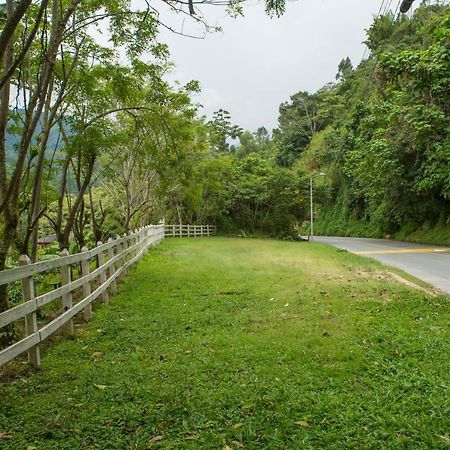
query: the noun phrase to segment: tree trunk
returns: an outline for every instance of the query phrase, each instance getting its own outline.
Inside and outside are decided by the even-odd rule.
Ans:
[[[10,91],[10,82],[8,81],[0,91],[0,203],[2,203],[6,194],[7,183],[6,182],[6,159],[5,134],[8,120]],[[3,224],[1,224],[3,229],[0,245],[0,271],[5,269],[8,256],[11,245],[14,239],[15,230],[18,222],[8,206],[3,213]],[[14,43],[12,37],[10,37],[4,51],[3,72],[7,70],[13,59],[13,47]],[[7,284],[0,286],[0,313],[10,308],[9,302]],[[14,12],[14,4],[13,0],[7,0],[7,20],[11,20]],[[7,333],[3,333],[0,339],[0,344],[8,344],[11,338]]]

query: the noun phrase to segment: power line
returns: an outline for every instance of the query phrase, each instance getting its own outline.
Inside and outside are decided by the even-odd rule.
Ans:
[[[385,7],[385,1],[387,6],[387,0],[382,0],[380,7],[376,16],[374,20],[376,21],[382,14],[383,8],[384,5]],[[366,43],[363,55],[361,59],[362,62],[365,59],[367,51],[369,50],[369,48]],[[369,52],[369,57],[370,55],[370,50]]]
[[[376,69],[376,65],[375,63],[370,74],[366,81],[364,91],[364,96],[362,97],[366,98],[369,89],[369,85],[370,81],[373,77]],[[399,7],[402,0],[399,0],[391,21],[391,25],[393,26],[396,19],[397,12]],[[388,0],[390,1],[385,4],[385,7],[382,14],[384,16],[390,9],[393,0]],[[381,12],[384,2],[383,0],[382,6],[381,4],[380,10]],[[376,20],[380,16],[377,16]]]

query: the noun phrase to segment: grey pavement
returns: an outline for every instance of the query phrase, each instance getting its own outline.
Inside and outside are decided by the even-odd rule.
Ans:
[[[315,242],[325,243],[348,251],[375,259],[383,263],[400,269],[426,282],[444,292],[450,295],[450,247],[444,247],[425,244],[418,244],[398,241],[379,239],[319,236],[314,238]]]

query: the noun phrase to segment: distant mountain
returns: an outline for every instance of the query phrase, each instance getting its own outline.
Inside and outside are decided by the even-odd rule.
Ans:
[[[6,154],[6,159],[8,164],[14,164],[17,158],[17,148],[20,142],[21,136],[22,135],[9,132],[7,132],[5,140]],[[50,132],[47,144],[46,157],[51,158],[55,149],[58,150],[62,147],[62,141],[59,135],[59,130],[55,125]],[[36,145],[38,136],[42,133],[42,125],[40,121],[37,126],[32,140],[32,144]],[[18,114],[25,114],[25,110],[20,109]],[[68,126],[65,125],[65,128],[68,134],[71,132],[68,130]],[[13,125],[12,121],[10,125]]]

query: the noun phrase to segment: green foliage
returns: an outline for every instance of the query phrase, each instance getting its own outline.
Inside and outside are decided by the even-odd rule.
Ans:
[[[256,132],[252,133],[248,131],[245,131],[240,134],[239,137],[240,144],[235,153],[237,157],[241,159],[253,153],[257,153],[263,156],[269,160],[273,152],[273,142],[271,141],[269,133],[265,127],[259,127]]]
[[[230,139],[237,140],[243,131],[238,125],[233,125],[231,122],[231,117],[229,112],[220,108],[218,111],[214,112],[212,121],[207,122],[210,130],[210,141],[214,150],[222,152],[231,152],[231,147],[228,141]]]
[[[349,77],[349,76],[353,70],[353,66],[349,57],[345,57],[347,58],[342,59],[338,66],[338,72],[336,75],[336,79],[341,81],[344,80]]]
[[[279,139],[283,152],[290,148],[284,144],[291,141],[291,154],[298,158],[298,166],[303,170],[328,172],[331,184],[329,194],[318,208],[325,213],[318,217],[317,232],[338,234],[399,235],[405,237],[405,223],[411,231],[426,223],[448,222],[450,215],[450,62],[449,6],[421,6],[411,19],[403,16],[397,19],[389,15],[378,18],[368,32],[368,44],[373,54],[353,71],[348,57],[340,63],[337,84],[317,93],[316,116],[325,118],[326,130],[321,127],[303,141],[292,139],[292,136],[304,136],[305,127],[297,114],[288,129],[285,125],[288,110],[281,108]]]
[[[289,236],[294,234],[294,228],[303,213],[303,203],[301,199],[299,182],[294,173],[286,169],[277,167],[256,154],[252,154],[247,157],[235,163],[232,170],[232,179],[229,187],[230,205],[226,215],[232,220],[235,229],[247,230],[253,233],[260,232],[273,236]]]
[[[290,167],[299,157],[309,144],[314,134],[320,131],[326,127],[329,121],[328,115],[326,109],[321,107],[325,103],[325,99],[327,92],[327,88],[315,94],[310,94],[306,92],[299,92],[293,95],[290,102],[286,102],[280,105],[279,127],[274,132],[274,137],[278,150],[276,158],[277,163],[283,167]]]

